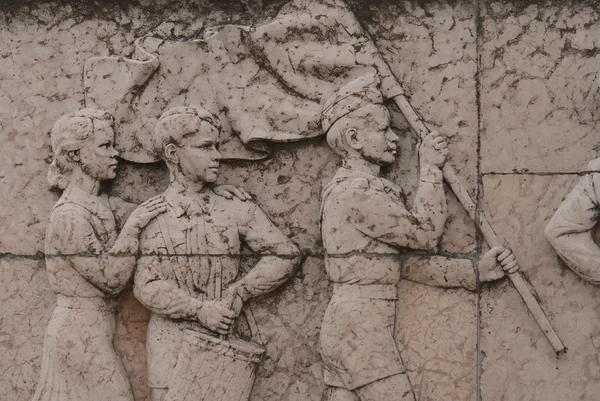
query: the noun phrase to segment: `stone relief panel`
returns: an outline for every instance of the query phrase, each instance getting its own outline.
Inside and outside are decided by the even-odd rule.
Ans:
[[[483,208],[488,210],[497,231],[511,242],[524,274],[529,280],[567,349],[566,354],[557,357],[547,343],[542,344],[537,337],[539,329],[528,322],[513,289],[500,287],[484,290],[481,299],[482,398],[493,400],[581,399],[590,401],[596,397],[597,335],[597,290],[568,267],[545,237],[546,229],[550,240],[556,241],[556,224],[563,213],[556,211],[580,181],[592,177],[584,172],[596,170],[588,162],[597,157],[598,66],[593,33],[598,27],[597,4],[587,2],[521,5],[492,2],[483,7],[482,60],[482,132]],[[574,245],[593,249],[589,230],[586,238]],[[583,268],[593,270],[594,263]],[[595,224],[589,220],[587,230]]]
[[[428,126],[447,135],[448,159],[477,203],[478,189],[484,189],[483,209],[490,214],[494,228],[514,250],[541,304],[570,351],[558,360],[516,291],[507,281],[483,286],[481,324],[482,365],[478,367],[478,294],[461,289],[439,288],[433,273],[442,271],[465,283],[475,272],[485,251],[471,219],[449,188],[445,189],[448,217],[437,249],[424,253],[410,251],[397,260],[405,278],[396,285],[400,301],[395,309],[394,336],[416,399],[425,400],[490,398],[513,391],[516,399],[539,399],[539,393],[565,400],[571,396],[554,388],[559,381],[568,389],[578,376],[595,377],[591,357],[596,318],[593,314],[594,289],[563,266],[544,238],[544,226],[577,179],[568,175],[548,175],[548,187],[540,184],[517,195],[513,189],[520,178],[489,175],[478,177],[478,164],[484,172],[581,172],[593,157],[594,113],[598,104],[594,90],[594,8],[577,3],[572,12],[552,5],[528,8],[484,2],[369,4],[351,0],[362,29],[374,38],[382,55]],[[48,191],[45,175],[51,159],[50,129],[59,116],[85,106],[82,66],[96,56],[136,57],[136,38],[152,37],[150,50],[162,52],[164,43],[205,37],[207,28],[224,24],[257,25],[278,15],[285,2],[259,4],[167,3],[133,3],[117,7],[100,4],[94,6],[36,5],[27,14],[17,9],[2,12],[7,26],[0,28],[1,128],[6,135],[6,157],[0,162],[3,203],[0,218],[7,230],[0,240],[0,251],[6,253],[0,283],[7,291],[0,322],[0,345],[9,357],[0,362],[0,388],[7,388],[9,399],[28,400],[33,396],[42,364],[43,337],[58,299],[47,280],[43,241],[49,214],[60,193]],[[241,148],[234,130],[225,138],[248,158],[265,160],[223,162],[218,183],[232,184],[253,193],[253,201],[272,218],[275,225],[309,257],[283,287],[249,301],[266,350],[252,394],[252,400],[321,400],[327,392],[319,349],[319,332],[333,289],[326,272],[320,226],[321,189],[335,176],[341,160],[316,133],[302,142],[252,146]],[[127,287],[118,301],[114,348],[129,377],[134,399],[151,400],[145,351],[150,314]],[[103,189],[136,205],[168,189],[169,175],[164,163],[144,164],[121,160],[117,179]],[[398,160],[382,174],[401,187],[411,206],[419,183],[418,138],[394,103],[387,100],[393,128],[399,137]],[[183,92],[161,100],[143,122],[152,132],[159,115],[171,106],[190,105],[195,95]],[[555,26],[546,30],[572,46],[564,55],[551,49],[557,41],[544,39],[548,49],[527,53],[532,40],[538,40],[539,22]],[[481,150],[478,154],[477,57],[482,56],[481,95]],[[554,57],[557,66],[549,76],[530,77],[541,59]],[[487,36],[501,41],[511,23],[522,28],[516,36],[493,48]],[[591,379],[575,389],[580,398],[593,400],[594,386]],[[242,271],[249,272],[257,259],[244,253]],[[519,221],[513,221],[504,206],[523,211]],[[540,83],[548,88],[550,101],[541,101]],[[517,375],[535,365],[540,376]],[[566,138],[580,138],[580,145],[567,147]],[[158,73],[165,82],[174,77],[159,68]],[[314,96],[308,108],[320,106],[320,96]],[[542,390],[525,393],[524,383]],[[245,120],[255,124],[252,111]],[[515,226],[505,230],[506,219]],[[576,364],[589,366],[584,373]],[[484,20],[477,20],[479,6]],[[557,379],[556,368],[565,375]],[[466,287],[474,290],[474,279]],[[476,383],[481,372],[481,389]]]
[[[563,264],[543,235],[544,228],[563,198],[580,178],[572,175],[551,175],[547,176],[489,176],[484,179],[485,205],[497,230],[507,237],[516,233],[518,240],[512,248],[521,263],[523,274],[529,278],[557,331],[567,347],[567,352],[557,357],[552,348],[540,336],[540,331],[531,320],[523,308],[514,289],[503,285],[484,290],[481,297],[482,319],[481,335],[483,358],[481,382],[484,399],[530,400],[547,399],[553,400],[574,399],[593,400],[598,389],[596,380],[598,320],[597,315],[597,288],[584,281]]]

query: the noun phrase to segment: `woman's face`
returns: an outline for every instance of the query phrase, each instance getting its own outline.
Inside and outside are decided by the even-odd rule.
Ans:
[[[119,154],[114,148],[114,132],[111,123],[107,121],[94,120],[94,133],[83,148],[79,152],[80,166],[85,173],[95,179],[100,180],[111,180],[115,178],[118,162],[116,158]]]

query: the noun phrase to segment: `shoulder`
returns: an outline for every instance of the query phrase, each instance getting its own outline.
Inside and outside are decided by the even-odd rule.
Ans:
[[[369,198],[376,195],[384,190],[384,186],[381,179],[360,177],[354,177],[337,180],[333,180],[324,187],[322,194],[322,201],[324,202],[339,198],[348,199],[350,198],[355,201]]]
[[[92,214],[87,208],[75,203],[66,202],[56,206],[52,211],[47,229],[45,242],[47,251],[50,252],[67,253],[90,252],[96,253],[102,250],[98,243],[92,220]]]
[[[254,216],[258,209],[260,210],[259,206],[251,200],[242,201],[236,197],[229,199],[217,194],[213,193],[211,195],[213,206],[212,204],[213,211],[219,212],[236,219],[246,220]]]
[[[62,225],[67,224],[88,223],[91,220],[92,214],[90,210],[76,203],[65,201],[56,204],[51,213],[49,221],[49,225],[58,224]]]

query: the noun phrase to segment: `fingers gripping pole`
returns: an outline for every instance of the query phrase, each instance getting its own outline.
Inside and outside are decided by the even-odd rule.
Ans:
[[[508,274],[508,276],[536,321],[557,353],[565,352],[565,347],[550,323],[546,315],[542,309],[519,272]],[[474,202],[456,172],[450,164],[446,163],[443,169],[444,178],[464,208],[472,219],[476,222],[476,207]],[[420,117],[413,108],[404,94],[394,97],[394,101],[406,118],[413,130],[422,138],[430,133]],[[503,246],[503,242],[496,233],[483,212],[479,216],[479,228],[490,247],[499,246]]]

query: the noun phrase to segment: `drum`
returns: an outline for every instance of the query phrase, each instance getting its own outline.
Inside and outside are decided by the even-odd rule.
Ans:
[[[225,340],[191,330],[186,330],[183,343],[165,401],[248,401],[254,383],[256,371],[265,351],[258,344],[235,338]]]

